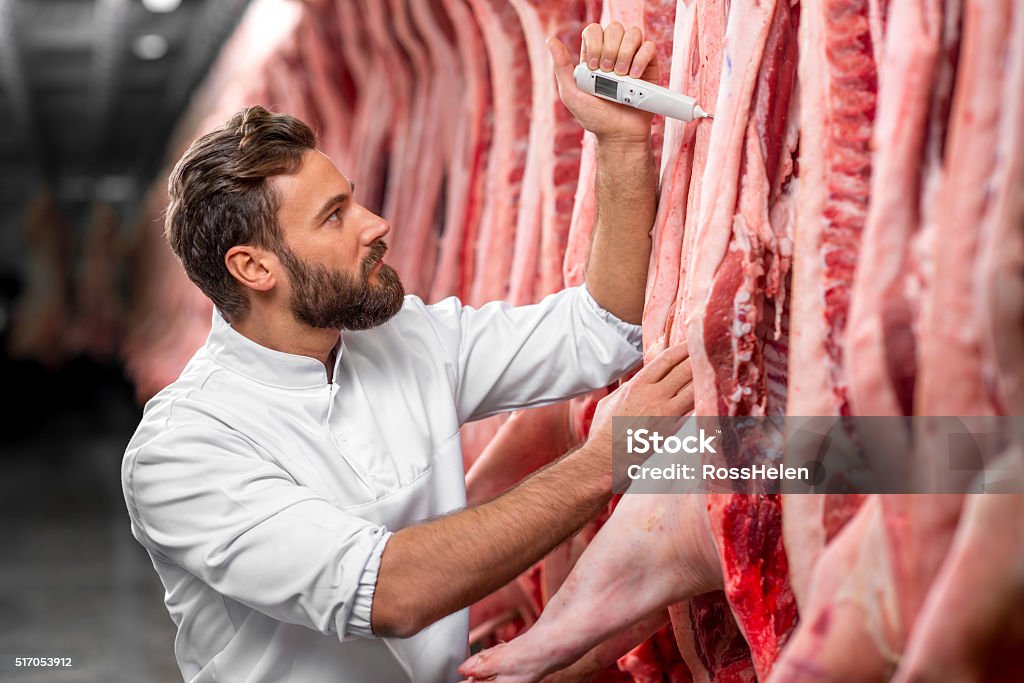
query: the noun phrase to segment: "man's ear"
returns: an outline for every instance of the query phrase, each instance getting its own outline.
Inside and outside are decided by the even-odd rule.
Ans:
[[[269,291],[277,285],[275,274],[281,266],[280,262],[273,253],[264,249],[247,245],[235,245],[225,255],[225,264],[230,274],[243,286],[262,292]]]

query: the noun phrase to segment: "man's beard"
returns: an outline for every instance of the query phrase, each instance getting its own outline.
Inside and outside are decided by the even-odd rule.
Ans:
[[[380,325],[390,319],[401,309],[405,294],[403,285],[396,271],[384,263],[377,274],[377,282],[371,284],[369,280],[372,269],[383,257],[387,250],[386,244],[379,239],[372,245],[370,255],[363,261],[358,279],[342,271],[303,262],[288,247],[283,247],[279,255],[289,274],[291,285],[290,309],[297,320],[312,327],[329,329],[364,330]]]

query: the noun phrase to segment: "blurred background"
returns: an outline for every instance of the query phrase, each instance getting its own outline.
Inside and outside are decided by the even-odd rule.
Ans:
[[[153,307],[148,287],[167,285],[159,279],[160,213],[146,199],[160,193],[175,132],[187,137],[188,114],[222,49],[251,3],[247,0],[0,0],[0,289],[0,364],[5,394],[0,441],[0,501],[6,546],[0,556],[0,655],[73,657],[72,671],[16,671],[0,667],[0,681],[181,681],[173,656],[174,627],[162,604],[162,590],[146,555],[130,534],[119,482],[120,459],[141,413],[141,405],[174,370],[147,370],[138,348],[159,353],[161,339],[174,340],[178,319],[188,310]],[[132,369],[140,377],[163,373],[159,378],[136,383]]]

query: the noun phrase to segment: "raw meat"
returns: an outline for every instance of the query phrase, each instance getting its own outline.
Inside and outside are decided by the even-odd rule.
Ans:
[[[393,105],[384,78],[370,77],[373,67],[379,67],[377,53],[371,52],[368,31],[357,29],[365,20],[358,2],[332,2],[335,10],[340,50],[340,58],[352,80],[351,126],[345,132],[349,139],[349,163],[341,170],[358,185],[357,196],[360,203],[375,211],[380,211],[383,205],[385,148],[385,137],[389,131],[383,126],[374,125],[374,116],[388,116]]]
[[[681,277],[681,261],[686,206],[691,176],[694,142],[701,120],[686,124],[673,119],[666,122],[658,211],[652,233],[652,250],[645,302],[643,321],[645,360],[652,358],[666,348],[671,316]],[[675,50],[672,54],[670,89],[686,93],[699,93],[700,55],[698,38],[697,1],[685,6],[681,1],[676,13],[674,41]]]
[[[596,170],[596,140],[591,133],[585,131],[580,160],[579,177],[573,204],[563,268],[563,276],[566,287],[582,283],[594,225],[596,206],[595,174]],[[644,38],[655,42],[660,73],[659,85],[670,86],[670,61],[672,60],[676,5],[685,6],[682,0],[604,0],[600,21],[602,27],[616,20],[625,27],[638,26],[643,30]],[[655,116],[652,126],[652,144],[657,164],[662,154],[663,132],[666,124],[663,117]]]
[[[110,205],[101,202],[94,205],[91,222],[82,251],[75,290],[75,308],[72,338],[71,342],[77,351],[86,355],[99,362],[105,362],[113,359],[121,335],[122,309],[119,281],[125,250],[117,215]]]
[[[1022,22],[1012,3],[966,2],[952,110],[944,103],[949,55],[957,53],[959,2],[924,7],[894,3],[889,27],[894,38],[886,43],[884,76],[878,120],[901,126],[909,112],[916,125],[927,121],[923,157],[918,163],[904,161],[899,174],[924,180],[909,196],[888,198],[888,209],[904,217],[919,206],[913,198],[922,196],[921,209],[888,246],[909,262],[908,272],[899,275],[902,299],[887,300],[877,286],[870,289],[879,299],[865,301],[865,309],[880,310],[896,305],[916,323],[902,333],[916,348],[916,373],[901,375],[907,382],[893,381],[892,368],[863,364],[874,372],[866,379],[885,389],[891,409],[905,410],[909,390],[916,415],[984,415],[999,411],[984,368],[997,366],[992,350],[1003,331],[990,328],[978,301],[989,302],[995,275],[982,254],[1018,245],[1012,238],[1003,244],[1006,203],[992,198],[1020,195],[1021,183],[1019,154],[1001,154],[1000,140],[1020,141]],[[910,643],[897,680],[1013,680],[1015,676],[982,659],[1021,639],[1010,613],[972,599],[972,611],[956,606],[979,579],[1013,596],[1017,572],[1004,562],[1021,536],[1011,523],[1000,527],[995,511],[1018,516],[1016,496],[971,497],[961,513],[961,496],[889,496],[873,497],[821,556],[805,621],[778,668],[790,674],[778,680],[888,680],[909,633]],[[926,473],[947,435],[940,423],[919,420],[915,433],[896,437],[913,441],[912,475]],[[993,562],[977,563],[978,552],[998,534],[1005,546],[988,552]],[[916,81],[931,63],[937,88],[931,92]],[[1021,322],[1019,302],[1001,309],[1004,320]],[[926,42],[897,32],[900,27],[928,30]],[[901,154],[879,146],[879,169]],[[927,44],[927,60],[902,53]],[[907,345],[886,345],[884,352],[906,353]],[[872,344],[889,344],[879,331],[873,330]],[[990,514],[989,531],[982,531],[978,518]],[[888,131],[894,141],[908,137],[894,128]],[[1009,233],[1020,233],[1019,208],[1016,219]],[[931,111],[918,114],[926,95]],[[1011,38],[1014,15],[1018,25],[1016,42]],[[851,643],[857,643],[858,658],[850,657]],[[938,201],[938,208],[927,210],[929,201]],[[886,237],[868,234],[864,241]],[[1008,278],[1010,288],[1019,275]]]
[[[978,280],[976,287],[976,309],[980,320],[983,365],[982,376],[991,401],[1002,415],[1024,415],[1024,356],[1019,352],[1024,346],[1024,190],[1024,105],[1024,13],[1019,4],[1013,6],[1012,28],[1003,65],[1006,70],[1001,100],[1004,108],[1000,123],[998,161],[993,177],[994,191],[986,221],[991,227],[981,245],[975,273]]]
[[[8,350],[14,358],[30,358],[47,367],[55,368],[65,361],[69,352],[63,345],[65,327],[70,316],[69,245],[70,228],[48,189],[42,189],[30,205],[25,216],[25,237],[31,256],[27,270],[27,285],[15,304]]]
[[[801,125],[801,185],[798,202],[799,227],[793,262],[793,290],[791,315],[803,323],[790,331],[790,348],[803,362],[793,366],[788,377],[788,414],[799,416],[850,415],[842,342],[845,333],[854,273],[870,200],[871,142],[876,106],[878,71],[870,34],[869,0],[824,0],[802,4],[800,39]]]
[[[619,659],[618,664],[619,669],[631,674],[635,683],[692,683],[692,677],[686,665],[679,654],[670,625],[666,624],[647,640]]]
[[[350,177],[358,184],[359,201],[371,210],[385,215],[385,189],[398,144],[392,140],[405,130],[410,93],[406,62],[399,58],[397,67],[382,12],[381,2],[340,2],[336,4],[345,55],[356,83],[357,100],[352,136],[359,146],[353,150],[354,167]],[[393,226],[392,244],[400,232],[400,226]],[[389,121],[391,126],[380,125],[381,121]]]
[[[869,498],[827,547],[815,565],[806,599],[802,601],[801,621],[767,681],[771,683],[865,683],[888,680],[898,658],[897,644],[901,627],[884,524],[880,496]]]
[[[537,469],[568,452],[577,443],[571,432],[566,401],[548,406],[513,413],[498,432],[481,455],[469,469],[466,476],[467,500],[470,504],[486,501],[500,494]]]
[[[500,0],[468,0],[477,18],[486,48],[491,77],[493,112],[493,135],[486,173],[484,207],[475,252],[474,272],[478,273],[470,289],[469,303],[480,306],[489,300],[507,299],[517,220],[525,168],[530,126],[531,96],[529,63],[521,57],[526,51],[525,39],[516,13],[511,5]]]
[[[309,76],[309,91],[318,110],[318,146],[339,168],[343,173],[351,172],[350,151],[348,147],[353,124],[354,106],[354,85],[342,59],[337,22],[333,20],[334,11],[329,3],[308,4],[301,25],[298,46],[301,51],[304,70]]]
[[[880,70],[883,74],[874,136],[876,155],[873,161],[870,208],[855,279],[845,342],[850,400],[854,411],[861,415],[899,415],[912,413],[915,365],[915,344],[912,329],[916,314],[904,285],[909,266],[909,246],[920,225],[919,206],[909,198],[920,196],[920,175],[914,171],[921,166],[942,23],[940,0],[893,3],[888,28],[897,38],[887,42]]]
[[[545,42],[548,36],[555,36],[568,46],[571,55],[579,52],[582,28],[597,16],[593,0],[509,0],[520,18],[530,62],[532,91],[529,145],[515,235],[515,245],[509,288],[509,299],[516,303],[530,303],[563,287],[562,267],[580,161],[580,146],[583,130],[558,97],[549,53]]]
[[[980,683],[988,681],[1024,681],[1024,666],[1017,654],[1024,643],[1024,616],[1020,607],[1020,597],[1024,591],[1024,571],[1019,560],[1024,554],[1024,495],[990,493],[968,495],[953,542],[917,619],[904,655],[893,679],[894,683],[933,682]],[[1024,451],[1019,444],[1005,454],[1016,462],[1017,477],[1024,476]]]
[[[415,148],[417,132],[423,121],[415,117],[422,114],[417,105],[423,104],[424,88],[422,81],[427,75],[423,55],[418,52],[407,53],[409,40],[403,41],[400,36],[409,30],[404,5],[397,0],[360,0],[378,67],[387,70],[387,74],[380,73],[389,90],[386,96],[392,108],[388,127],[380,125],[382,112],[374,102],[366,125],[387,131],[387,158],[382,189],[382,207],[380,213],[391,224],[390,244],[392,248],[392,262],[404,278],[409,265],[410,244],[405,240],[407,208],[411,201],[409,189],[416,180],[416,167],[421,151]]]
[[[965,0],[962,42],[943,160],[944,173],[930,252],[936,274],[923,294],[917,357],[918,373],[914,397],[914,414],[938,416],[992,415],[997,411],[985,386],[981,319],[975,306],[979,246],[998,232],[998,214],[991,212],[991,194],[998,189],[996,171],[1000,158],[999,133],[1003,97],[991,98],[990,91],[1010,93],[1002,89],[1014,2]],[[883,498],[887,534],[894,558],[894,574],[903,622],[909,627],[914,624],[924,598],[949,548],[963,501],[958,495],[928,496],[887,496]],[[919,420],[915,436],[915,469],[930,471],[933,465],[931,456],[947,441],[944,433]],[[963,226],[978,226],[966,231]]]
[[[871,162],[871,193],[859,259],[846,246],[836,255],[856,266],[845,343],[837,349],[846,365],[843,371],[815,376],[808,370],[808,384],[795,387],[794,405],[828,414],[900,415],[912,411],[914,367],[913,308],[910,300],[917,295],[905,289],[913,237],[920,225],[917,202],[907,199],[919,196],[918,175],[912,171],[921,166],[941,29],[941,5],[936,2],[896,2],[888,19],[889,36],[878,71],[881,75],[873,142],[877,152]],[[829,500],[810,500],[790,506],[791,511],[813,515],[806,525],[818,527],[816,535],[802,541],[789,534],[789,545],[799,549],[796,584],[803,608],[801,622],[771,681],[856,681],[885,680],[893,669],[904,627],[896,588],[900,549],[890,546],[886,525],[899,519],[891,508],[898,502],[875,496],[865,502],[851,522],[822,550],[829,537],[823,526]],[[836,353],[821,354],[818,328],[805,327],[794,343],[823,361],[822,368],[835,368]],[[857,9],[861,51],[878,44],[871,36],[871,6],[836,5],[839,10]],[[815,326],[823,316],[803,297],[798,313]],[[817,183],[806,183],[808,213],[821,201]],[[853,219],[863,189],[852,192],[843,207]],[[903,441],[898,450],[910,452],[909,435],[886,435]],[[839,318],[826,319],[825,335]],[[824,390],[824,403],[814,399],[814,392]],[[843,382],[850,388],[847,396],[842,393]],[[793,533],[803,525],[794,520]],[[801,273],[810,272],[806,259]]]
[[[686,198],[681,251],[679,258],[679,271],[674,302],[665,314],[666,336],[670,345],[686,339],[686,293],[689,286],[688,268],[692,257],[700,208],[701,192],[713,125],[698,125],[694,137],[691,176]],[[695,48],[691,37],[691,50],[696,50],[696,54],[690,57],[688,74],[694,79],[698,102],[717,102],[723,62],[723,52],[728,6],[723,0],[705,0],[697,3]],[[652,330],[653,320],[645,324],[648,330],[644,337],[655,343],[660,336],[656,329]],[[649,317],[655,312],[644,312]]]
[[[795,416],[850,415],[844,366],[843,343],[854,273],[870,200],[871,146],[878,82],[877,56],[873,51],[871,3],[866,0],[825,0],[802,3],[800,35],[801,123],[800,182],[797,205],[798,229],[793,258],[793,282],[790,315],[802,324],[790,329],[789,342],[793,355],[806,361],[792,365],[786,377],[788,388],[787,414]],[[785,543],[790,562],[790,580],[799,604],[805,599],[813,569],[823,549],[839,529],[826,529],[826,519],[840,526],[856,511],[861,499],[842,496],[796,495],[783,497]]]
[[[697,413],[707,415],[764,414],[765,390],[758,326],[762,319],[764,296],[770,296],[771,281],[758,281],[770,277],[773,259],[783,256],[770,224],[768,211],[778,180],[786,119],[795,79],[795,19],[786,2],[752,5],[736,2],[731,7],[725,41],[725,64],[715,114],[693,251],[689,262],[686,323],[698,400]]]
[[[539,680],[546,674],[564,668],[596,646],[668,604],[722,587],[722,578],[703,496],[695,494],[669,493],[624,496],[606,525],[590,544],[554,600],[550,601],[536,624],[519,638],[470,658],[458,670],[464,675],[484,679],[495,674],[497,683],[522,683]]]
[[[764,681],[797,622],[796,604],[788,581],[788,561],[782,538],[781,502],[778,496],[734,494],[711,494],[708,503],[708,515],[716,542],[724,578],[724,591],[730,608],[750,649],[750,653],[759,679]],[[727,614],[722,617],[727,623],[730,619]]]
[[[918,383],[914,398],[916,415],[974,415],[994,412],[990,392],[983,383],[982,330],[973,291],[978,282],[976,266],[980,246],[1001,228],[998,213],[991,211],[993,190],[1000,191],[999,182],[1007,179],[996,175],[1002,156],[999,142],[1001,109],[1004,105],[1003,97],[991,97],[992,89],[1000,93],[1013,3],[1007,0],[979,3],[965,0],[964,35],[944,159],[945,171],[931,250],[936,276],[929,284],[923,303],[918,361]],[[969,230],[963,226],[978,226]]]
[[[294,74],[300,70],[296,36],[290,35],[284,41],[280,48],[268,62],[265,67],[268,82],[271,110],[289,113],[308,123],[312,129],[317,130],[320,126],[318,115],[307,94],[308,86],[307,79],[294,79]]]
[[[515,10],[509,3],[498,0],[467,0],[477,20],[487,53],[493,111],[492,137],[484,179],[484,193],[480,229],[474,242],[465,245],[464,268],[476,275],[467,288],[468,304],[479,306],[489,301],[508,299],[508,285],[530,125],[530,110],[528,106],[531,96],[529,63],[521,57],[526,53],[525,39]],[[467,472],[505,421],[505,415],[492,417],[462,427],[463,457]]]
[[[795,89],[797,12],[786,2],[753,4],[732,3],[724,41],[723,69],[701,192],[700,207],[687,268],[686,322],[697,393],[697,414],[763,414],[770,410],[765,361],[766,340],[781,333],[782,308],[789,251],[790,209],[772,210],[792,201],[785,185],[793,171],[792,157],[796,143],[792,97]],[[777,498],[731,494],[709,495],[708,512],[722,563],[726,599],[750,647],[757,675],[765,678],[796,622],[796,608],[788,582],[787,562],[783,546],[780,503]]]
[[[490,79],[487,61],[478,58],[484,51],[483,36],[466,0],[444,0],[444,8],[453,26],[462,76],[461,80],[465,94],[454,129],[460,132],[455,138],[448,173],[448,181],[446,189],[445,220],[437,268],[431,288],[430,299],[435,302],[452,294],[467,302],[475,275],[475,249],[481,231],[483,210],[486,199],[486,172],[492,139],[492,102],[490,98]]]
[[[405,0],[390,0],[392,10],[389,17],[405,63],[411,65],[413,98],[410,104],[407,137],[403,144],[397,172],[390,175],[388,183],[388,199],[383,216],[399,227],[400,238],[391,242],[395,246],[394,261],[408,292],[427,297],[435,266],[439,228],[437,215],[444,176],[453,145],[452,128],[443,126],[444,120],[453,116],[452,98],[457,73],[448,39],[438,27],[426,0],[410,3]],[[423,154],[429,147],[433,153]]]
[[[918,347],[918,377],[913,406],[917,415],[994,415],[997,411],[985,382],[982,336],[986,331],[975,305],[980,279],[977,270],[979,247],[999,234],[1001,214],[992,211],[991,197],[1000,193],[1007,179],[999,141],[1004,103],[1021,95],[1003,86],[1010,69],[1007,60],[1015,3],[1010,0],[983,2],[965,0],[962,39],[944,154],[943,189],[938,193],[940,204],[934,228],[929,234],[935,274],[924,293]],[[951,545],[963,501],[959,495],[887,496],[883,498],[887,534],[894,558],[894,579],[899,589],[900,614],[907,629],[917,622],[918,613]],[[915,471],[930,472],[934,464],[930,456],[948,441],[944,433],[919,420],[915,436]],[[990,97],[991,90],[1002,93],[1005,97]],[[1020,186],[1005,191],[1020,192]]]
[[[686,608],[679,612],[671,610],[675,633],[685,660],[693,672],[696,683],[755,683],[756,677],[750,650],[730,610],[724,592],[720,590],[700,595],[679,604]]]

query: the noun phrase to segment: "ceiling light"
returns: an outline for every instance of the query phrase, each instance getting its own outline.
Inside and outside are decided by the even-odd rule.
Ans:
[[[133,50],[135,55],[141,59],[146,60],[157,60],[165,56],[168,50],[168,45],[167,41],[163,36],[156,34],[146,34],[137,37],[133,43]]]
[[[181,5],[181,0],[142,0],[142,4],[150,11],[156,13],[170,13],[177,9]]]

